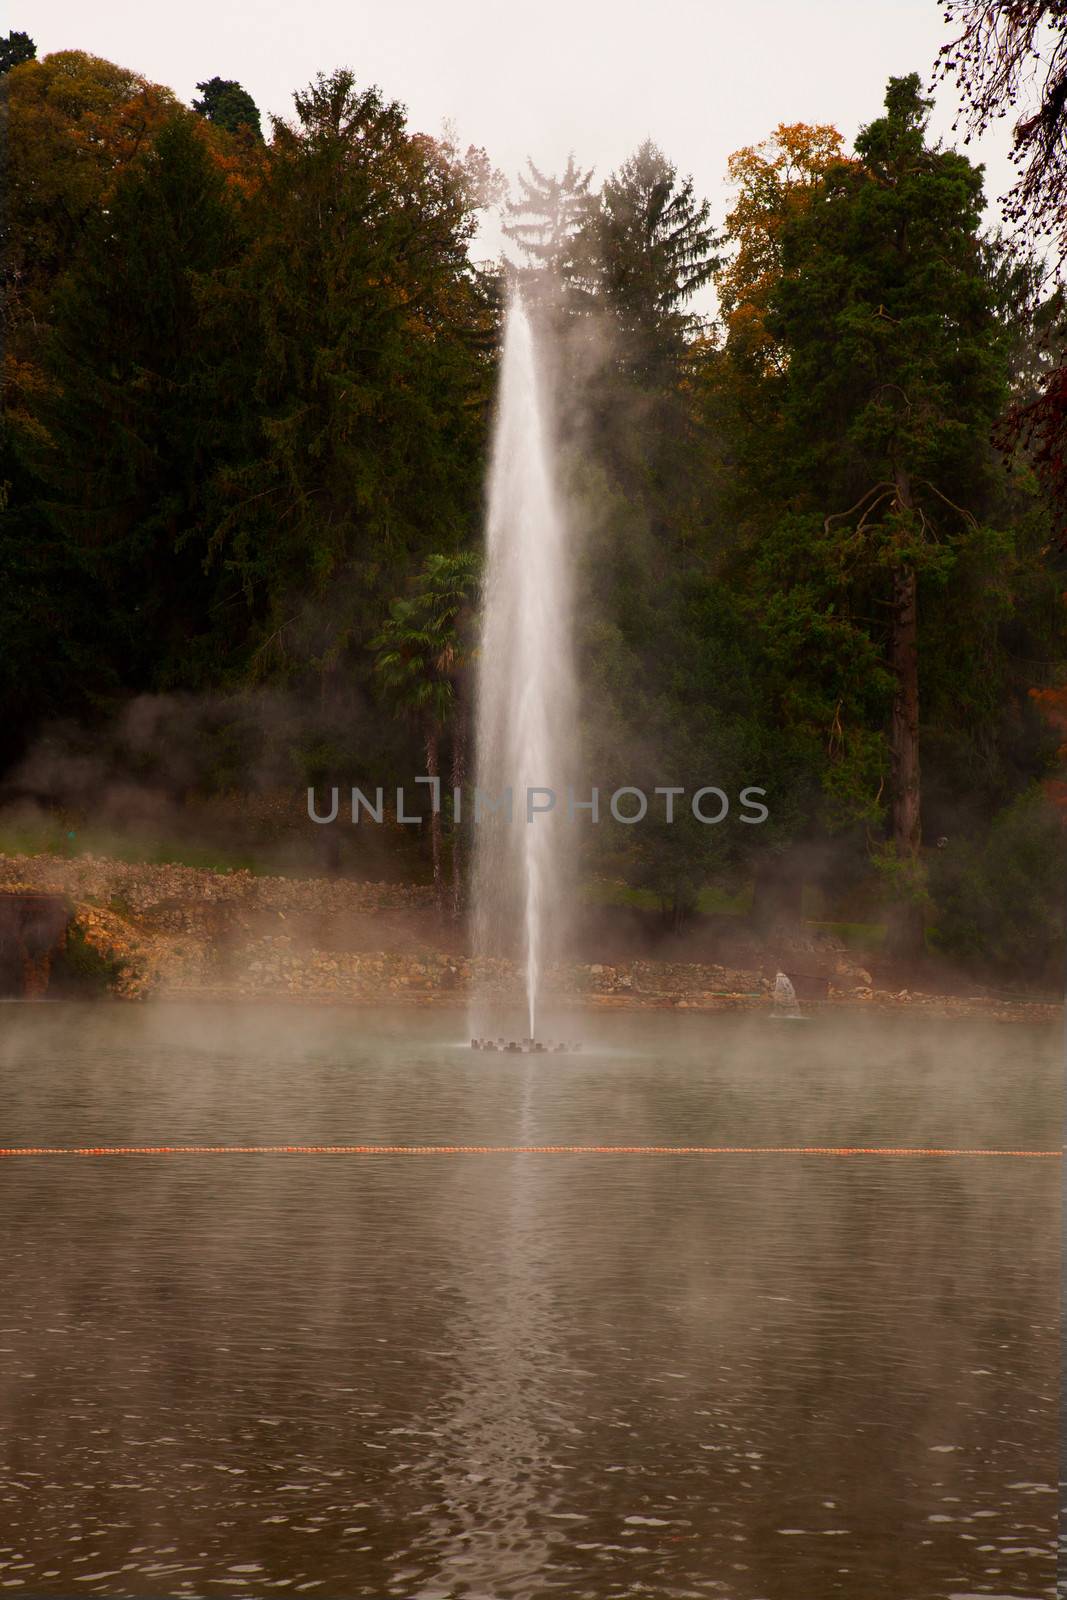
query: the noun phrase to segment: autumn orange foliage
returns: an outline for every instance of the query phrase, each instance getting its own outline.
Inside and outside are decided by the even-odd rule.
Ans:
[[[781,273],[781,236],[788,222],[809,205],[819,182],[835,167],[855,165],[843,152],[843,137],[832,125],[780,124],[765,142],[736,151],[729,159],[729,179],[739,190],[727,220],[727,237],[737,248],[716,278],[727,343],[736,357],[762,371],[778,370],[782,357],[764,323],[770,297]]]
[[[8,300],[6,312],[9,329],[26,320],[47,320],[47,304],[54,278],[68,262],[88,216],[105,205],[122,173],[152,150],[155,133],[175,116],[194,119],[213,157],[230,182],[247,193],[255,186],[263,148],[204,122],[178,100],[171,90],[106,60],[81,51],[61,51],[14,67],[2,80],[7,142],[9,230],[3,265]]]
[[[1067,773],[1067,684],[1056,687],[1030,690],[1030,697],[1037,704],[1048,723],[1061,739],[1057,752],[1057,757]],[[1056,776],[1046,779],[1042,787],[1048,798],[1060,813],[1063,820],[1067,825],[1067,776]]]

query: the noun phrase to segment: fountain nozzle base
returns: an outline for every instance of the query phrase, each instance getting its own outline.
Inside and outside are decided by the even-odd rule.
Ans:
[[[471,1037],[470,1049],[513,1054],[536,1054],[579,1053],[583,1046],[578,1042],[567,1042],[545,1041],[529,1038],[518,1040],[508,1040],[501,1037],[495,1039]]]

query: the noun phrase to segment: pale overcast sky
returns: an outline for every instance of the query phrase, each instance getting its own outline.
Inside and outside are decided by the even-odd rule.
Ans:
[[[451,121],[462,144],[480,144],[511,181],[529,153],[542,169],[559,170],[570,151],[602,177],[650,135],[711,200],[717,225],[728,207],[726,159],[736,148],[762,140],[779,121],[821,121],[835,123],[848,138],[880,112],[886,77],[917,69],[926,81],[945,34],[940,0],[654,0],[538,0],[537,5],[495,0],[299,0],[187,0],[166,7],[157,0],[12,0],[9,26],[31,32],[41,53],[76,47],[116,61],[193,99],[196,81],[216,76],[240,80],[265,113],[291,114],[291,93],[321,71],[344,65],[407,105],[413,126],[434,135]],[[970,153],[987,162],[987,193],[995,198],[1011,182],[1006,122]],[[952,87],[939,89],[933,127],[948,138],[956,108]],[[487,229],[484,254],[496,249],[498,234]]]

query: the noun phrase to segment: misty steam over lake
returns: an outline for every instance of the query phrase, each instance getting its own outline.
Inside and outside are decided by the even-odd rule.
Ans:
[[[411,1597],[416,1600],[723,1596],[723,1600],[954,1600],[1055,1594],[1058,1160],[1031,1156],[503,1153],[34,1156],[0,1158],[0,1586],[14,1595]],[[193,1145],[702,1146],[1054,1150],[1059,1143],[1061,1038],[1053,1029],[832,1015],[798,1027],[759,1019],[666,1015],[581,1018],[581,1057],[509,1059],[470,1051],[461,1014],[45,1004],[4,1007],[0,1023],[0,1144],[6,1148]]]

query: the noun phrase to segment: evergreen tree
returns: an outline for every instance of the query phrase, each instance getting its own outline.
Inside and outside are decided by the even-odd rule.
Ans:
[[[209,121],[233,134],[245,131],[258,141],[262,141],[262,134],[260,113],[251,95],[236,81],[215,77],[196,85],[203,98],[192,102],[195,111]]]
[[[722,772],[733,731],[691,691],[693,673],[724,641],[702,639],[692,598],[703,533],[714,504],[705,475],[706,449],[695,428],[690,386],[701,355],[686,303],[710,278],[718,262],[707,202],[697,202],[691,179],[679,180],[675,167],[648,141],[607,182],[579,232],[573,257],[591,337],[580,349],[588,364],[572,386],[585,401],[578,418],[582,459],[573,469],[581,520],[587,531],[582,553],[581,653],[588,690],[585,734],[598,772],[632,784],[636,748],[646,753],[651,788],[655,766],[682,773],[673,780],[687,785],[704,762]],[[609,822],[597,832],[598,847],[614,856],[614,870],[639,887],[655,889],[676,920],[694,908],[698,885],[727,858],[723,833],[681,820],[675,825],[617,828]]]
[[[211,626],[209,589],[205,577],[204,489],[217,464],[229,423],[217,376],[219,350],[205,334],[204,302],[213,274],[233,260],[241,245],[230,193],[195,124],[185,115],[163,127],[144,162],[121,177],[106,213],[96,216],[74,264],[57,292],[54,328],[45,353],[51,385],[37,414],[42,430],[35,461],[48,489],[44,509],[57,531],[88,563],[96,579],[98,603],[113,628],[112,655],[121,680],[133,689],[196,678],[196,659]]]
[[[29,35],[20,31],[11,31],[0,39],[0,75],[5,74],[14,67],[36,58],[36,45]]]
[[[759,372],[781,370],[785,362],[766,326],[767,304],[781,277],[782,238],[789,221],[809,206],[827,172],[846,161],[841,134],[830,125],[780,124],[768,141],[736,151],[729,159],[729,179],[739,190],[726,222],[725,239],[732,248],[729,258],[721,264],[715,275],[720,315],[732,364]]]
[[[480,516],[480,470],[488,397],[485,337],[490,314],[486,292],[467,255],[484,176],[477,162],[461,163],[447,148],[407,132],[402,108],[340,71],[296,96],[297,125],[276,123],[270,159],[250,214],[256,242],[232,281],[234,326],[239,327],[258,424],[242,463],[216,480],[217,558],[249,596],[257,621],[256,671],[297,678],[313,672],[325,685],[350,653],[366,646],[409,567],[431,548],[455,548],[470,537]]]
[[[774,541],[779,582],[795,564],[812,576],[811,553],[822,547],[828,568],[821,613],[833,628],[850,615],[854,636],[871,631],[856,617],[882,610],[886,665],[893,685],[888,728],[891,865],[901,889],[900,946],[915,949],[921,930],[920,591],[930,599],[969,564],[991,573],[1005,552],[1005,538],[984,524],[995,498],[995,462],[988,435],[1006,396],[1006,359],[977,234],[981,212],[981,173],[957,152],[929,146],[925,137],[929,102],[922,100],[918,75],[889,80],[885,115],[863,130],[855,143],[859,166],[834,168],[824,179],[816,202],[790,223],[782,238],[782,273],[769,307],[768,326],[787,354],[777,449],[785,467],[783,489],[818,517],[782,525]]]
[[[0,78],[6,141],[2,249],[4,352],[3,414],[0,429],[0,672],[0,761],[19,752],[40,722],[50,716],[91,717],[123,681],[109,626],[122,626],[103,603],[91,551],[68,540],[46,508],[54,488],[39,476],[58,379],[43,367],[57,284],[122,174],[151,151],[151,136],[177,108],[173,94],[114,64],[73,50],[36,60],[32,50]],[[38,662],[31,681],[26,678],[25,662]]]
[[[57,718],[92,724],[121,687],[123,662],[116,655],[114,633],[123,624],[104,604],[100,578],[91,554],[63,538],[39,502],[43,487],[18,458],[5,453],[0,496],[0,774],[17,763],[44,724]]]
[[[21,329],[29,324],[28,345],[35,352],[41,324],[50,321],[52,288],[59,274],[68,267],[88,222],[106,202],[122,172],[150,151],[153,135],[179,108],[173,93],[124,68],[80,51],[64,51],[14,66],[0,80],[4,119],[6,169],[2,235],[2,277],[6,329],[24,351]]]
[[[519,175],[520,198],[507,202],[504,233],[516,243],[532,267],[561,285],[572,281],[576,272],[574,246],[595,202],[589,192],[592,170],[583,171],[575,165],[573,155],[568,155],[565,169],[559,178],[550,178],[529,160],[530,176]]]
[[[710,281],[720,264],[708,201],[697,202],[692,177],[679,181],[675,166],[648,140],[605,182],[598,206],[583,230],[591,280],[611,315],[624,348],[626,361],[639,377],[650,378],[666,361],[677,360],[696,325],[683,308],[695,293]]]

